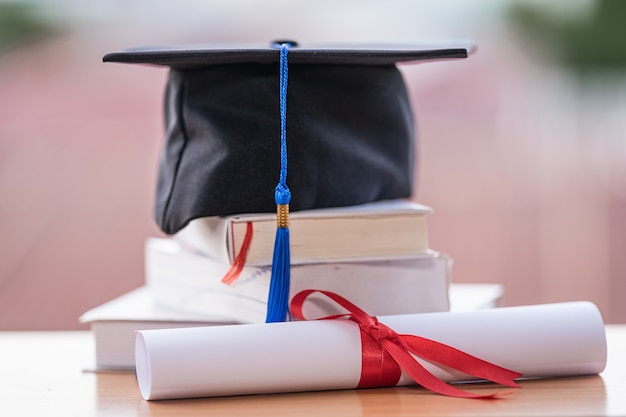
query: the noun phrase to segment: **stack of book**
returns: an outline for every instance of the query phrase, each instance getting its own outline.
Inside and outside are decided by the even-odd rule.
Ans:
[[[171,238],[148,238],[145,249],[145,286],[89,311],[81,317],[81,322],[90,323],[96,341],[96,368],[100,370],[132,369],[134,365],[134,331],[142,329],[231,324],[259,323],[265,321],[276,223],[276,214],[246,214],[233,216],[201,218],[194,220]],[[339,294],[372,315],[388,315],[448,311],[453,301],[463,309],[491,307],[500,296],[499,286],[488,286],[481,289],[456,287],[453,292],[450,285],[451,258],[429,248],[426,222],[432,210],[427,206],[404,200],[391,200],[350,207],[312,210],[290,213],[291,257],[291,296],[305,289],[327,290]],[[305,306],[304,315],[314,318],[343,312],[324,299],[314,298]],[[233,283],[227,285],[221,281],[231,270],[245,245],[246,258]]]
[[[393,200],[340,208],[310,210],[291,213],[290,218],[291,276],[290,295],[311,288],[338,293],[373,315],[384,315],[439,311],[445,311],[449,308],[447,295],[449,258],[429,249],[426,224],[431,208],[404,200]],[[276,214],[246,214],[234,216],[201,218],[194,220],[171,239],[149,239],[146,246],[146,282],[159,304],[186,312],[204,315],[207,319],[251,323],[264,322],[266,315],[276,224]],[[224,285],[221,281],[240,254],[246,234],[252,232],[243,267],[232,285]],[[308,305],[307,315],[311,317],[341,313],[321,298]]]

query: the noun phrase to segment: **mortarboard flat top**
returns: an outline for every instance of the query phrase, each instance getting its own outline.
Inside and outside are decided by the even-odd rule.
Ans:
[[[274,192],[280,169],[279,67],[280,47],[275,44],[261,45],[195,45],[133,48],[107,54],[103,58],[105,62],[161,65],[171,67],[165,93],[165,143],[159,167],[154,217],[162,230],[169,234],[176,233],[194,218],[221,215],[275,212]],[[289,52],[289,89],[287,95],[287,151],[289,162],[288,184],[292,194],[291,211],[320,208],[347,206],[388,199],[405,198],[412,195],[414,172],[414,120],[405,83],[395,64],[465,58],[474,50],[470,43],[397,45],[298,45],[292,42]]]
[[[289,58],[290,64],[381,65],[428,60],[429,61],[437,60],[466,58],[474,51],[474,46],[468,42],[416,44],[382,44],[378,45],[366,44],[310,44],[300,45],[292,41],[284,41],[295,45],[290,49]],[[213,65],[244,63],[260,63],[264,64],[278,62],[280,50],[272,45],[283,42],[278,41],[268,45],[252,44],[208,44],[157,46],[132,48],[106,54],[103,59],[106,62],[164,65],[176,68],[186,68]]]

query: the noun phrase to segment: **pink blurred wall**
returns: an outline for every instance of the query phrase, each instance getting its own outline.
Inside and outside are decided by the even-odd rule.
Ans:
[[[454,258],[453,282],[493,282],[505,284],[505,305],[586,299],[596,302],[608,322],[626,322],[625,294],[626,202],[623,152],[614,135],[624,135],[624,121],[613,114],[615,106],[625,110],[624,98],[610,98],[590,110],[570,87],[567,78],[552,69],[541,67],[507,38],[482,43],[479,52],[467,61],[403,67],[412,95],[419,128],[419,162],[416,199],[435,208],[430,225],[431,246]],[[61,38],[0,56],[0,298],[0,329],[78,329],[78,316],[87,309],[143,284],[143,243],[147,237],[161,235],[152,220],[152,202],[158,154],[162,139],[161,99],[166,73],[161,69],[100,63],[103,53],[121,46],[105,42],[92,46],[79,39]]]

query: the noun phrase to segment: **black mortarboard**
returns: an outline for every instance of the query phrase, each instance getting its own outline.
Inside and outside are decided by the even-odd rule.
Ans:
[[[273,197],[280,170],[279,66],[280,46],[269,44],[263,47],[256,45],[200,45],[180,47],[149,47],[129,49],[106,54],[103,61],[171,66],[165,97],[166,142],[160,162],[155,209],[156,221],[165,233],[174,234],[194,218],[242,213],[274,212],[277,208]],[[298,45],[291,43],[289,51],[289,90],[286,129],[288,133],[289,187],[292,191],[291,210],[296,210],[353,205],[379,200],[409,197],[413,191],[414,124],[408,96],[403,79],[395,64],[405,62],[466,58],[472,49],[467,44],[449,45],[388,45],[382,46]]]

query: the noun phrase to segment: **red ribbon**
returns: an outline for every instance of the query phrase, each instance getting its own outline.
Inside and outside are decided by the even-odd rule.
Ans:
[[[231,266],[225,275],[222,279],[221,282],[228,285],[232,285],[236,282],[240,275],[245,265],[248,251],[252,239],[253,233],[253,229],[252,222],[247,222],[246,233],[242,244],[240,250]]]
[[[421,365],[412,354],[430,362],[437,363],[476,377],[510,387],[519,388],[514,380],[523,374],[506,369],[463,352],[447,345],[422,337],[397,333],[344,298],[334,293],[320,290],[304,290],[295,295],[290,303],[292,318],[299,320],[306,320],[302,312],[302,307],[307,297],[316,292],[322,293],[347,310],[350,313],[323,317],[317,320],[342,319],[350,319],[360,326],[362,345],[362,370],[358,388],[393,386],[398,383],[402,370],[421,386],[437,393],[449,396],[465,398],[492,398],[505,393],[477,394],[461,390],[439,379]]]

